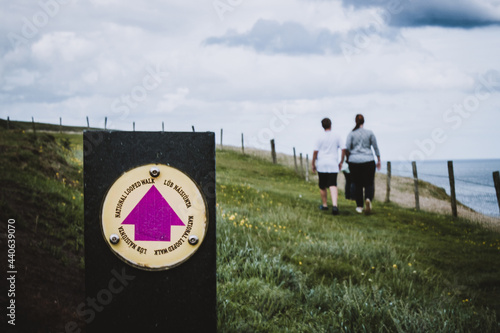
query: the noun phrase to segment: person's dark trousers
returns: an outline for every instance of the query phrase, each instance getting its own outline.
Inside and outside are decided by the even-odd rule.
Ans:
[[[354,200],[354,191],[351,190],[355,187],[352,186],[351,174],[348,172],[344,171],[343,173],[345,177],[345,198]]]
[[[374,161],[363,163],[350,163],[349,166],[351,173],[352,182],[354,183],[355,187],[355,196],[357,207],[363,207],[364,199],[370,199],[370,201],[373,201],[374,193],[374,181],[375,175],[376,165]],[[364,197],[362,196],[364,191]]]

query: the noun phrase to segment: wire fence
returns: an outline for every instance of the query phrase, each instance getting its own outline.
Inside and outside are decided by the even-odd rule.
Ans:
[[[292,168],[307,181],[313,178],[309,165],[309,154],[296,151],[295,147],[286,142],[277,142],[274,137],[277,133],[277,128],[264,128],[257,135],[246,137],[243,132],[228,131],[221,128],[215,131],[216,143],[219,149],[228,149],[240,151],[244,154],[254,155],[268,159],[274,163],[285,165]],[[500,160],[491,161],[491,169],[482,166],[481,173],[477,172],[477,165],[470,167],[470,171],[460,171],[455,174],[452,183],[457,186],[456,195],[460,203],[488,216],[500,217],[500,191],[499,186],[491,175],[500,168]],[[381,171],[390,177],[393,175],[403,177],[420,179],[445,189],[448,195],[453,195],[449,175],[437,166],[442,162],[432,162],[428,164],[422,163],[419,168],[423,167],[416,176],[412,174],[409,162],[393,162],[397,167],[390,171],[386,168]],[[122,130],[114,128],[108,128],[108,116],[96,121],[103,127],[91,127],[91,120],[87,116],[83,126],[69,126],[63,125],[63,118],[59,116],[59,124],[37,123],[33,116],[31,122],[21,121],[11,121],[8,116],[6,120],[0,119],[0,126],[9,129],[16,129],[31,130],[34,134],[38,131],[61,132],[70,132],[81,131],[85,129],[98,130]],[[158,130],[165,131],[165,122],[158,124]],[[415,196],[416,208],[419,209],[419,198]],[[136,131],[136,123],[132,122],[131,130]],[[195,133],[196,129],[193,124],[190,129]],[[455,210],[452,206],[452,214],[455,215]],[[278,146],[282,153],[277,153]],[[386,191],[390,193],[389,186]]]

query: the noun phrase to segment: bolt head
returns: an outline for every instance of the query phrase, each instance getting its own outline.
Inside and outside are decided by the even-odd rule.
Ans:
[[[109,236],[111,237],[109,238],[111,243],[115,245],[118,244],[118,243],[120,239],[118,235],[117,234],[113,234]]]
[[[159,168],[157,167],[152,167],[150,170],[150,174],[151,176],[156,178],[157,177],[159,176],[160,172]]]
[[[199,240],[197,236],[192,235],[190,236],[189,236],[188,240],[189,244],[194,245],[196,245],[197,244]]]

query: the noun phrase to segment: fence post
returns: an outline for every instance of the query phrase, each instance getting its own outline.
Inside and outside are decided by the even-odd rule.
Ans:
[[[294,160],[295,170],[298,175],[298,167],[297,163],[296,150],[294,146],[293,151]]]
[[[10,119],[11,118],[7,117],[7,130],[11,129],[10,128]]]
[[[450,187],[450,191],[452,214],[454,217],[458,217],[457,210],[456,196],[455,189],[455,183],[453,165],[453,161],[448,161],[448,168]]]
[[[391,181],[391,163],[389,160],[387,163],[387,182],[386,197],[385,202],[390,202]]]
[[[107,128],[107,117],[105,117],[104,129],[106,130]]]
[[[275,140],[273,139],[271,139],[271,154],[272,156],[273,164],[276,164],[277,162],[275,146]]]
[[[221,149],[222,151],[223,147],[223,129],[221,129],[220,143]]]
[[[60,117],[60,128],[59,132],[62,133],[62,117]]]
[[[36,138],[36,130],[35,126],[34,117],[32,117],[32,126],[34,135]]]
[[[303,177],[304,177],[304,173],[303,160],[302,153],[299,154],[300,166],[300,176]]]
[[[415,200],[415,206],[416,210],[420,210],[419,198],[418,183],[418,179],[416,162],[414,160],[412,163],[414,182]]]
[[[496,194],[499,208],[500,211],[500,175],[499,171],[494,171],[496,172],[493,172],[494,185],[496,190]]]
[[[89,117],[88,116],[86,117],[87,123],[87,128],[90,128],[89,121]]]
[[[309,161],[308,154],[306,154],[306,171],[305,178],[306,182],[309,182]]]
[[[164,123],[162,120],[162,132],[164,132]]]
[[[135,120],[133,123],[133,132],[135,132]]]
[[[241,137],[242,150],[242,154],[245,154],[244,149],[244,135],[242,132]]]
[[[195,128],[193,124],[192,127],[192,131],[195,132]]]

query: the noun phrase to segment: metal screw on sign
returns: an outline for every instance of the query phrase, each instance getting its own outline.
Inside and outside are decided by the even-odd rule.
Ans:
[[[197,236],[191,235],[193,236],[190,236],[188,240],[189,244],[194,245],[196,245],[197,244],[199,240]]]
[[[115,234],[112,234],[110,237],[110,242],[115,245],[119,242],[119,236]]]
[[[159,168],[155,167],[152,167],[150,170],[150,175],[153,177],[158,177],[160,173],[160,172]]]

